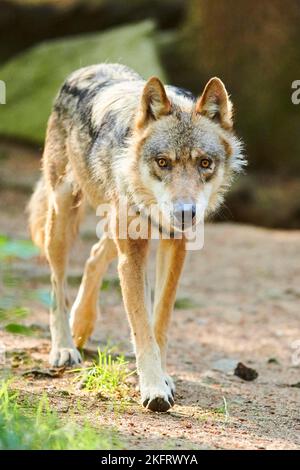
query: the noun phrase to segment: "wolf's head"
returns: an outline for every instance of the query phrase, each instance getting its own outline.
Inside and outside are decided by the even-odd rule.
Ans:
[[[173,87],[165,87],[157,77],[151,77],[143,88],[135,130],[135,170],[138,174],[136,181],[136,194],[139,194],[139,202],[146,207],[158,203],[162,213],[174,227],[184,229],[197,219],[197,215],[202,216],[216,209],[223,199],[223,195],[231,180],[234,173],[240,171],[245,162],[241,152],[241,143],[233,133],[232,104],[224,85],[220,79],[212,78],[207,84],[201,96],[196,101]]]

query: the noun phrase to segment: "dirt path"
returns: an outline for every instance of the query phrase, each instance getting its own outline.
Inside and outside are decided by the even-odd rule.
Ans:
[[[118,430],[125,448],[168,449],[218,449],[294,449],[300,447],[300,415],[299,410],[300,352],[295,349],[295,341],[300,342],[300,262],[300,232],[272,231],[230,224],[206,225],[205,247],[202,251],[188,255],[179,292],[170,335],[169,370],[177,385],[176,407],[166,414],[154,414],[141,409],[135,389],[136,379],[132,379],[132,402],[124,409],[77,389],[67,373],[56,379],[23,377],[22,373],[34,366],[46,367],[49,348],[47,301],[49,289],[48,267],[36,258],[14,260],[3,270],[0,296],[14,298],[21,306],[29,309],[29,313],[22,322],[28,326],[35,325],[36,333],[32,336],[19,335],[0,330],[0,341],[6,348],[6,373],[9,368],[16,378],[15,385],[25,394],[39,395],[46,390],[52,404],[65,419],[81,420],[86,418],[96,426],[112,426]],[[102,314],[88,348],[96,350],[98,345],[112,344],[134,364],[128,326],[116,281],[116,269],[114,264],[107,274],[106,289],[101,292],[100,302]],[[31,183],[36,177],[38,164],[25,156],[21,177],[14,159],[6,158],[1,177],[6,180],[15,172],[22,180],[21,189],[2,186],[0,217],[1,233],[16,238],[27,237],[24,209],[26,199],[24,181]],[[77,243],[73,253],[70,269],[71,276],[70,299],[74,299],[83,264],[92,243],[96,218],[90,213],[82,228],[82,238]],[[259,375],[254,382],[246,382],[233,375],[233,369],[239,360],[256,369]],[[78,411],[78,400],[84,411]],[[11,281],[7,282],[8,268]],[[150,269],[153,279],[153,263]],[[38,291],[38,296],[30,295]]]

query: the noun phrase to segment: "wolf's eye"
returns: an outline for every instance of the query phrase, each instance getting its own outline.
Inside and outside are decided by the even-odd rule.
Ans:
[[[200,163],[200,167],[204,169],[208,169],[210,167],[211,163],[211,162],[208,158],[205,158],[201,159]]]
[[[162,168],[167,168],[169,165],[168,160],[165,158],[159,158],[156,160],[159,167]]]

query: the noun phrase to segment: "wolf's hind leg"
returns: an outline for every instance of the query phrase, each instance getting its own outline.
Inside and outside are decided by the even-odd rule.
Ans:
[[[52,344],[52,348],[50,354],[50,363],[54,366],[72,365],[80,362],[81,358],[79,353],[75,347],[70,330],[65,289],[66,285],[66,271],[70,247],[75,235],[77,231],[80,214],[80,208],[78,205],[78,194],[74,196],[74,191],[73,184],[64,177],[58,183],[50,192],[49,197],[49,204],[45,229],[45,251],[51,270],[52,294],[52,304],[50,312],[50,325]]]
[[[103,277],[110,263],[117,255],[117,250],[114,241],[104,234],[100,241],[93,246],[89,257],[86,263],[82,281],[76,299],[71,310],[71,317],[70,321],[73,338],[77,347],[82,347],[91,334],[97,317],[98,309],[98,296]]]
[[[40,249],[44,255],[45,241],[45,227],[48,208],[48,204],[47,191],[44,178],[40,178],[30,199],[29,203],[27,207],[27,211],[29,216],[29,225],[31,237],[33,241]]]
[[[185,257],[185,243],[184,239],[160,240],[157,254],[156,275],[156,280],[154,304],[154,328],[156,340],[159,346],[161,355],[162,368],[165,373],[167,381],[174,394],[175,387],[171,378],[167,375],[166,368],[167,342],[167,335],[175,300],[177,287]]]

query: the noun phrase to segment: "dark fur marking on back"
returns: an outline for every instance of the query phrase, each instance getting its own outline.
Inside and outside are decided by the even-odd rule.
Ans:
[[[179,87],[171,85],[168,85],[167,89],[168,88],[175,92],[178,96],[181,96],[189,99],[193,101],[196,101],[196,99],[192,92],[184,88]]]
[[[94,100],[97,95],[106,88],[118,82],[121,82],[121,80],[110,79],[99,83],[93,81],[90,86],[81,88],[75,85],[71,85],[68,81],[63,85],[55,104],[55,110],[60,113],[67,112],[71,109],[70,103],[70,99],[76,99],[76,106],[79,118],[82,124],[87,126],[89,134],[92,140],[95,141],[98,135],[99,129],[95,128],[92,122],[92,109]]]
[[[104,117],[99,128],[95,129],[96,137],[98,141],[102,141],[107,143],[108,141],[115,146],[121,147],[125,145],[125,139],[129,136],[130,132],[130,128],[126,126],[125,128],[123,124],[118,118],[118,114],[114,111],[108,111],[104,116]]]

